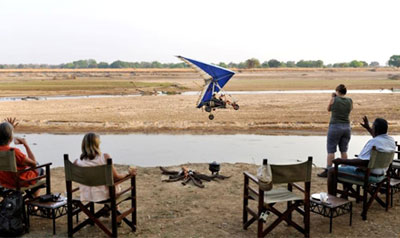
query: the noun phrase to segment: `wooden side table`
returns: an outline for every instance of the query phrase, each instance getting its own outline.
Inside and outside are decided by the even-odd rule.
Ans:
[[[334,196],[327,194],[328,195],[328,199],[326,203],[324,203],[318,199],[314,198],[319,196],[319,194],[313,194],[310,199],[310,210],[315,213],[319,214],[325,217],[329,217],[330,219],[330,226],[329,231],[331,234],[332,230],[332,219],[339,216],[349,213],[350,213],[350,227],[352,224],[352,201],[351,201]]]
[[[37,198],[26,203],[27,207],[27,215],[28,227],[29,225],[29,216],[36,216],[44,218],[52,219],[53,221],[53,236],[54,234],[55,236],[56,232],[55,220],[60,217],[67,214],[67,198],[60,196],[60,198],[56,201],[42,202]]]

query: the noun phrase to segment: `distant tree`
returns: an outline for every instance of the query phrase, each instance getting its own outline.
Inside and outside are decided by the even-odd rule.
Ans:
[[[88,64],[88,68],[98,68],[98,67],[97,63],[90,63],[92,64]]]
[[[88,68],[88,61],[86,60],[80,60],[76,61],[71,62],[74,64],[75,68]]]
[[[151,62],[151,68],[162,68],[163,66],[160,62],[156,61],[152,61],[154,62]]]
[[[260,67],[260,63],[258,59],[254,58],[252,58],[247,60],[246,60],[245,64],[246,66],[244,67],[249,68],[258,68]]]
[[[362,67],[367,67],[368,65],[368,63],[364,61],[360,61],[354,60],[350,62],[349,65],[351,67],[357,68]]]
[[[368,65],[371,67],[379,67],[380,66],[379,62],[375,61],[373,61]]]
[[[244,63],[246,62],[240,62],[237,66],[238,68],[243,69],[247,67],[248,66]]]
[[[269,61],[264,61],[261,65],[262,68],[268,68],[269,67],[268,62]]]
[[[296,65],[295,61],[287,61],[286,63],[286,67],[296,67]]]
[[[88,68],[97,68],[97,64],[96,60],[92,59],[88,59],[87,62]]]
[[[118,60],[116,61],[115,61],[110,64],[110,68],[123,68],[123,61]]]
[[[335,68],[338,68],[349,67],[349,63],[344,62],[342,63],[337,63],[333,64],[334,69]]]
[[[0,69],[4,69],[6,67],[4,65],[0,65]]]
[[[109,68],[109,64],[106,62],[99,62],[97,66],[99,67],[97,68]]]
[[[323,67],[323,61],[321,60],[314,61],[310,60],[301,60],[296,63],[297,68],[298,67],[306,67],[311,68],[311,67],[315,68],[319,68]]]
[[[362,63],[362,67],[368,67],[368,63],[365,61],[359,61]]]
[[[323,67],[324,65],[323,61],[322,60],[319,60],[315,61],[315,66],[318,67]]]
[[[281,63],[281,62],[275,59],[272,59],[268,61],[268,66],[272,68],[275,68],[280,67]]]
[[[217,65],[224,68],[228,68],[228,65],[226,63],[222,62],[221,62]]]
[[[390,58],[388,63],[390,67],[391,66],[400,67],[400,55],[392,55]]]
[[[228,65],[229,68],[238,68],[238,64],[233,62],[230,62]]]

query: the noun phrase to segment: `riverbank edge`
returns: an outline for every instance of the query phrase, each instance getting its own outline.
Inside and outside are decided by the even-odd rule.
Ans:
[[[189,129],[167,128],[148,129],[143,128],[137,129],[107,128],[108,129],[100,128],[72,128],[68,129],[62,128],[51,129],[39,127],[27,127],[19,126],[14,133],[25,134],[43,134],[66,135],[73,134],[71,135],[82,134],[89,132],[94,132],[104,134],[115,134],[119,135],[138,134],[161,135],[254,135],[277,136],[323,136],[327,134],[328,124],[325,131],[315,129],[305,130],[304,129],[300,130],[293,129],[289,130],[283,129],[235,129],[220,128],[214,129],[205,128],[203,129]],[[364,130],[355,127],[352,131],[352,135],[370,135]],[[394,130],[389,132],[390,135],[395,135],[400,134],[399,130]]]

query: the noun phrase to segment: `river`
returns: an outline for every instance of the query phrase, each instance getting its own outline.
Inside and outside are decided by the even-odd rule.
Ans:
[[[157,134],[108,134],[101,136],[101,149],[112,156],[114,163],[141,166],[145,167],[178,165],[185,163],[208,163],[214,161],[221,163],[234,163],[239,162],[260,164],[263,158],[268,158],[271,163],[289,163],[306,160],[308,156],[313,156],[313,161],[317,166],[322,167],[326,165],[326,136],[277,136],[240,134],[236,135],[179,135]],[[50,134],[15,134],[26,139],[37,159],[41,163],[53,162],[53,167],[63,166],[63,154],[68,153],[72,161],[80,156],[80,148],[83,134],[66,135]],[[364,135],[353,135],[349,145],[349,156],[359,153],[364,145],[371,137]],[[395,140],[400,141],[400,136],[396,135]],[[25,152],[21,145],[15,146]]]

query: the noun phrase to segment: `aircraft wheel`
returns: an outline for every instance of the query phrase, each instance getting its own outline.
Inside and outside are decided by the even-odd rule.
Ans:
[[[233,106],[234,110],[239,110],[239,105],[238,104],[234,104]]]
[[[214,119],[214,115],[210,114],[209,116],[209,120],[213,120]]]
[[[211,112],[211,107],[207,106],[205,108],[206,113],[207,112]]]

